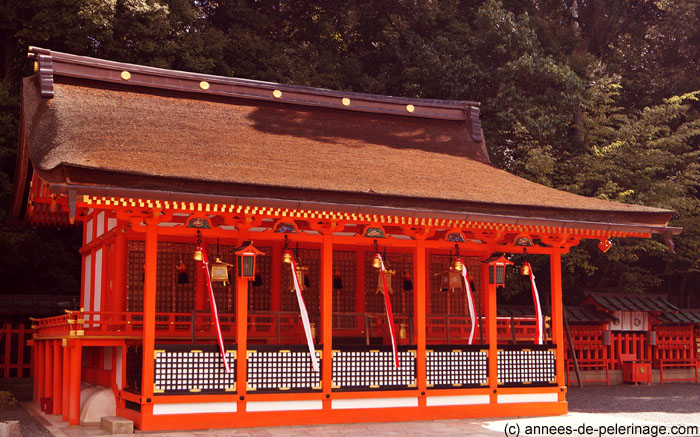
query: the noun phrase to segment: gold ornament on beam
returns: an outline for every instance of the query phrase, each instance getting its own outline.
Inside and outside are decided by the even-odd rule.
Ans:
[[[392,278],[396,271],[394,270],[385,270],[384,273],[388,291],[391,296],[394,292],[392,286]],[[382,278],[382,274],[381,269],[378,273],[378,285],[375,293],[380,294],[384,292],[383,287]]]

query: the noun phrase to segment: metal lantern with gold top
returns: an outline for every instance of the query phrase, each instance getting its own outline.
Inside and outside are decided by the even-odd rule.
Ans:
[[[234,266],[233,265],[221,261],[220,256],[217,255],[214,262],[211,265],[211,278],[212,282],[222,282],[223,285],[226,286],[230,284],[229,276],[228,272],[230,267]]]

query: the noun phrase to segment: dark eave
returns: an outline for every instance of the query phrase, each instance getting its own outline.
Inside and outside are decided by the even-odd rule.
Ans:
[[[556,220],[556,219],[455,211],[454,210],[427,209],[404,207],[376,206],[363,204],[325,202],[321,201],[280,199],[281,198],[216,195],[199,193],[156,190],[146,190],[58,183],[52,185],[52,192],[60,194],[87,195],[120,198],[139,198],[166,201],[177,201],[250,206],[261,206],[284,209],[305,210],[315,210],[363,214],[396,216],[455,220],[524,226],[534,226],[569,229],[583,229],[601,231],[605,233],[636,234],[659,234],[678,235],[682,229],[673,227],[631,224],[605,223],[576,220]]]

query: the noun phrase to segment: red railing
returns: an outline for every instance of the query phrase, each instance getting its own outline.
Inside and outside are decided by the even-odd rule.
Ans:
[[[32,329],[26,328],[22,323],[15,328],[10,323],[5,323],[0,332],[0,379],[29,377],[31,372],[31,353],[27,346],[27,340],[31,339]]]
[[[656,334],[656,346],[653,346],[653,360],[689,360],[697,357],[696,350],[695,339],[692,325],[690,326],[658,326],[655,328]]]
[[[644,361],[649,361],[651,358],[647,332],[643,331],[636,332],[624,331],[611,331],[610,360],[611,369],[620,369],[620,354],[635,354],[637,360]]]

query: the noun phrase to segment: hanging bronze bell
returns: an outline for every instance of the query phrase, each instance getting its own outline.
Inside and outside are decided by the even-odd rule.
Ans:
[[[525,262],[521,267],[520,274],[521,272],[521,275],[529,276],[531,272],[531,267],[529,263]]]
[[[285,251],[283,255],[283,262],[289,264],[291,264],[293,260],[293,256],[289,251]]]
[[[457,259],[455,262],[454,266],[454,270],[461,272],[463,268],[463,264],[461,259]]]
[[[379,256],[380,255],[375,255],[374,259],[373,260],[372,266],[377,269],[380,269],[382,264],[381,260]]]
[[[201,249],[198,248],[194,253],[193,258],[196,261],[201,262],[203,259],[203,255]]]

